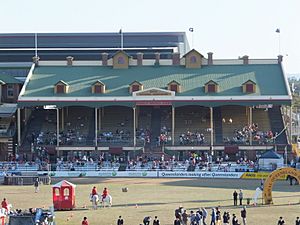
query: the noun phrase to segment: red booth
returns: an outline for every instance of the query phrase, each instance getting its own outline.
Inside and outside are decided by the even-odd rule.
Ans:
[[[65,180],[62,181],[52,186],[53,194],[53,199],[54,209],[57,210],[73,210],[71,209],[75,208],[75,187],[77,186]]]

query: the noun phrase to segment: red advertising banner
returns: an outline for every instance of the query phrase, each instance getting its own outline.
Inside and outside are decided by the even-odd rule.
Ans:
[[[138,101],[137,100],[136,105],[141,106],[168,106],[172,105],[171,101],[161,101],[157,100],[159,101]]]

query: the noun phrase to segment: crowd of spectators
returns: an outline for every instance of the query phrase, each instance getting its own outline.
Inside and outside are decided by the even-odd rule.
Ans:
[[[197,131],[198,132],[194,132],[188,131],[186,133],[182,133],[179,137],[180,146],[181,145],[201,145],[205,143],[205,138],[204,134]]]
[[[261,145],[262,144],[272,143],[274,140],[274,136],[275,136],[271,130],[265,131],[261,131],[259,128],[257,123],[254,124],[245,126],[240,129],[236,129],[235,128],[233,137],[225,137],[224,139],[224,143],[227,144],[249,144],[250,140],[251,135],[252,137],[252,141],[254,141]]]

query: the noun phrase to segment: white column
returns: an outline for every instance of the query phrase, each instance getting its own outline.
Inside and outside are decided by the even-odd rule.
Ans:
[[[211,155],[213,155],[213,151],[214,139],[214,133],[213,118],[213,107],[210,107],[210,130],[211,128],[210,133],[210,141],[211,151]]]
[[[100,132],[101,130],[101,122],[102,112],[101,114],[102,108],[99,108],[98,111],[99,118],[98,121],[98,128]]]
[[[57,119],[56,117],[57,121],[56,120],[57,123],[56,134],[57,146],[58,148],[59,144],[59,108],[55,109],[57,110]]]
[[[175,108],[172,104],[172,144],[174,147],[175,141]]]
[[[96,107],[95,110],[95,145],[97,148],[97,141],[98,127],[97,116],[98,118],[98,112],[96,111],[98,111]]]
[[[136,145],[136,109],[137,108],[133,107],[133,142],[134,148]]]
[[[18,138],[17,136],[18,142],[18,148],[20,148],[21,144],[21,110],[19,107],[17,110],[17,132]]]
[[[64,130],[64,108],[62,108],[61,111],[61,128],[63,132]]]
[[[249,108],[249,123],[251,127],[253,123],[253,112],[252,114],[253,110],[253,108],[251,105]],[[250,145],[252,145],[252,138],[253,140],[252,136],[252,132],[250,132],[250,138],[249,136],[250,140],[249,141]]]

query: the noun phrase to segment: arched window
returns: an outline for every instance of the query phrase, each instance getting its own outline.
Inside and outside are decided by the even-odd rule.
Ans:
[[[197,57],[195,56],[191,56],[190,59],[190,63],[193,64],[197,63]]]
[[[55,194],[55,196],[59,196],[60,194],[60,192],[58,188],[55,188],[55,192],[54,190]]]
[[[64,196],[69,196],[70,195],[69,190],[69,188],[65,188],[64,191]]]
[[[125,60],[123,56],[119,56],[118,59],[118,64],[125,64]]]

